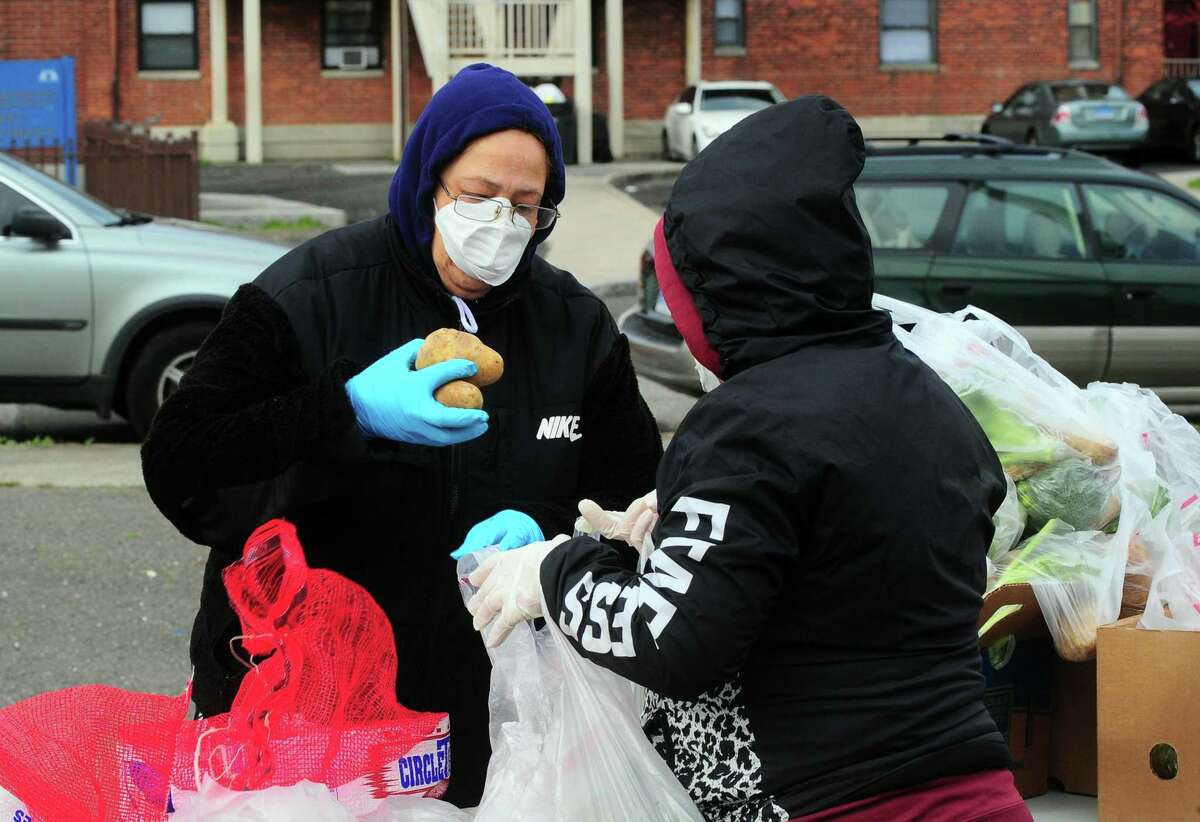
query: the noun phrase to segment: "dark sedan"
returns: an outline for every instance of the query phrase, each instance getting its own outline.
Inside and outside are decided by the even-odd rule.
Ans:
[[[1200,202],[1162,180],[1080,152],[1009,145],[986,137],[982,143],[873,147],[854,192],[874,250],[877,292],[944,313],[975,304],[1018,326],[1035,350],[1080,386],[1096,380],[1137,383],[1155,390],[1176,412],[1200,415]],[[641,375],[684,390],[699,391],[692,362],[657,290],[650,247],[641,260],[639,305],[622,316],[620,326],[629,338],[635,366]]]
[[[1200,79],[1167,78],[1150,85],[1138,98],[1148,111],[1149,121],[1148,148],[1173,154],[1181,153],[1194,163],[1200,163]]]

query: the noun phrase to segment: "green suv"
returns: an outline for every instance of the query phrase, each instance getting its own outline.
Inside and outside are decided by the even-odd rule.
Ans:
[[[1192,416],[1200,412],[1200,202],[1165,181],[1078,151],[1014,145],[997,137],[949,135],[935,144],[921,140],[871,141],[865,169],[854,190],[875,250],[876,291],[944,313],[975,304],[1018,327],[1038,352],[1080,386],[1092,381],[1133,382],[1153,389],[1175,410]],[[653,272],[652,247],[642,259],[640,303],[621,317],[621,328],[630,338],[635,364],[642,375],[688,391],[698,391],[692,364],[659,296]]]

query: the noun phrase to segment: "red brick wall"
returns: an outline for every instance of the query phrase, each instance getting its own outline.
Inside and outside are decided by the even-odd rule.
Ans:
[[[860,116],[985,113],[990,102],[1003,98],[1028,79],[1071,75],[1121,78],[1134,95],[1160,73],[1162,50],[1162,0],[1099,0],[1100,70],[1072,73],[1067,64],[1066,0],[939,0],[938,69],[935,73],[878,70],[878,0],[747,0],[747,48],[744,56],[717,56],[712,46],[712,0],[702,0],[702,74],[707,79],[771,79],[788,95],[816,92],[829,93]],[[120,118],[134,123],[152,119],[162,125],[201,124],[210,118],[208,0],[199,0],[200,80],[154,80],[137,76],[137,0],[0,0],[0,59],[45,58],[68,54],[76,58],[80,119],[112,118],[113,44],[111,18],[114,3],[120,19]],[[264,121],[268,124],[390,122],[390,76],[349,80],[322,78],[319,52],[320,0],[263,0]],[[624,17],[626,117],[656,119],[685,82],[684,0],[626,0]],[[243,121],[242,0],[228,0],[230,117],[237,123]],[[410,115],[415,119],[430,95],[430,83],[410,26]],[[592,0],[599,71],[593,77],[596,110],[607,110],[603,2]],[[1117,23],[1121,5],[1124,46],[1118,52]],[[385,24],[384,63],[389,51]]]
[[[631,119],[648,119],[661,118],[668,103],[683,88],[685,77],[685,32],[683,0],[625,0],[622,30],[624,42],[624,95],[625,117]],[[595,111],[606,112],[608,103],[608,81],[606,53],[606,21],[602,0],[593,0],[593,25],[596,29],[597,52],[595,63],[600,69],[593,76],[593,94]],[[712,0],[703,0],[707,12]]]
[[[138,63],[138,0],[119,0],[120,62],[120,121],[136,123],[149,122],[155,125],[201,125],[209,119],[211,98],[209,68],[209,4],[201,1],[197,8],[197,31],[199,43],[198,69],[201,75],[199,79],[187,80],[157,80],[139,76]],[[110,50],[97,45],[96,50],[106,55]]]
[[[139,76],[137,46],[137,0],[0,0],[0,59],[44,59],[68,54],[77,60],[76,81],[80,120],[113,118],[114,10],[118,18],[120,66],[119,119],[128,122],[152,122],[159,125],[201,125],[210,119],[211,104],[208,0],[200,0],[198,7],[199,79],[170,80]],[[262,0],[264,123],[271,124],[391,122],[391,79],[386,66],[390,53],[389,27],[384,10],[383,76],[358,79],[325,78],[320,75],[320,0]],[[229,0],[227,8],[230,118],[235,122],[244,122],[244,81],[242,57],[242,0]],[[414,32],[410,27],[409,74],[414,119],[430,96],[430,85]]]
[[[706,79],[770,79],[788,96],[817,92],[830,94],[859,116],[986,113],[990,101],[1004,99],[1020,85],[1031,80],[1070,76],[1116,79],[1119,72],[1130,93],[1136,94],[1161,71],[1162,41],[1162,0],[1098,0],[1100,70],[1071,72],[1067,56],[1067,0],[1010,0],[987,2],[976,0],[938,0],[937,72],[879,71],[879,0],[746,0],[746,55],[718,56],[713,49],[712,1],[704,0],[702,76]],[[1123,6],[1124,47],[1118,50],[1117,20]],[[662,89],[659,105],[667,104],[670,90]]]

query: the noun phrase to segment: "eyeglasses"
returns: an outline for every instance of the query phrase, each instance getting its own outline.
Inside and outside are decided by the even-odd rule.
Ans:
[[[510,220],[518,227],[527,230],[542,230],[550,227],[560,215],[557,209],[525,204],[509,205],[500,200],[467,194],[453,195],[442,181],[441,186],[447,195],[453,200],[455,213],[468,219],[480,222],[493,222],[501,217],[502,212],[508,211]]]

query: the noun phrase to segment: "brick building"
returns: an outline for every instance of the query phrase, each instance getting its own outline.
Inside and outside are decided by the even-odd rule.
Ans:
[[[1181,0],[633,0],[466,0],[121,0],[6,0],[0,6],[0,60],[75,56],[80,118],[146,123],[158,130],[200,129],[204,155],[210,158],[388,157],[398,150],[403,122],[414,120],[434,88],[467,62],[487,58],[529,77],[556,76],[581,107],[610,115],[615,149],[632,154],[655,151],[664,109],[685,85],[698,79],[768,79],[790,96],[819,91],[834,96],[860,118],[867,133],[973,128],[994,102],[1033,78],[1081,77],[1117,80],[1135,95],[1164,71],[1164,8],[1178,16]]]

